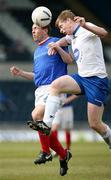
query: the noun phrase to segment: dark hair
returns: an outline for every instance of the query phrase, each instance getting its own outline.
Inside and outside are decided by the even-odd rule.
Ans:
[[[52,34],[51,33],[51,25],[50,24],[44,27],[41,28],[43,29],[48,29],[48,35]]]

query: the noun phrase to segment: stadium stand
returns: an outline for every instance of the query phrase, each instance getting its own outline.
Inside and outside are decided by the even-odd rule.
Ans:
[[[12,1],[8,0],[3,1],[5,0],[0,1],[3,2],[1,3],[5,2],[5,6],[7,6],[9,8],[14,8],[19,9],[30,8],[28,9],[33,8],[34,8],[34,2],[32,2],[29,0],[16,0]]]
[[[25,48],[31,55],[35,48],[35,46],[33,42],[32,43],[31,30],[31,24],[32,26],[31,17],[31,13],[34,8],[38,6],[43,6],[43,5],[47,7],[52,11],[53,15],[52,26],[54,27],[54,23],[58,14],[59,14],[61,10],[66,9],[71,9],[77,14],[87,17],[87,20],[94,20],[92,21],[98,24],[103,24],[103,26],[110,27],[110,23],[109,18],[110,13],[109,8],[111,3],[106,3],[105,10],[106,13],[102,13],[98,10],[95,9],[91,2],[92,1],[88,1],[82,0],[84,1],[77,0],[71,1],[73,0],[61,0],[63,1],[55,0],[54,2],[50,0],[51,1],[45,0],[47,1],[41,0],[36,1],[34,0],[16,0],[12,1],[8,0],[0,0],[0,37],[5,38],[3,37],[7,37],[7,39],[5,43],[2,41],[3,46],[5,46],[6,54],[8,49],[8,47],[13,43],[14,45],[14,41],[21,41],[21,44],[23,44]],[[61,36],[57,29],[53,28],[52,31],[52,35]],[[107,43],[104,45],[107,45],[105,49],[110,48],[110,45],[109,47],[111,41],[108,39],[106,39],[102,42]],[[111,60],[107,54],[110,51],[105,50],[106,58],[107,63]],[[25,57],[24,58],[29,61],[32,59]],[[107,2],[103,0],[101,2],[104,6],[103,2]],[[106,15],[103,19],[104,14]],[[102,14],[101,16],[99,15]],[[9,62],[9,57],[8,60]]]
[[[32,53],[34,49],[34,45],[33,45],[31,36],[28,32],[27,34],[26,28],[25,30],[22,26],[23,25],[19,23],[13,18],[14,17],[9,14],[11,13],[6,12],[4,13],[0,13],[0,27],[11,39],[16,41],[17,40],[21,41],[28,49],[31,53]]]
[[[34,102],[34,86],[33,82],[29,82],[7,81],[3,81],[1,82],[0,83],[0,121],[1,125],[11,126],[15,124],[18,125],[26,125],[27,120],[30,119],[32,108],[33,110]]]

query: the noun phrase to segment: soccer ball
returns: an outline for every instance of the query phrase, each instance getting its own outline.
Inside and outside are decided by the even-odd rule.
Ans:
[[[35,24],[41,27],[44,27],[50,24],[52,19],[52,14],[50,10],[46,7],[42,6],[35,8],[32,13],[32,17],[31,17],[34,24]]]

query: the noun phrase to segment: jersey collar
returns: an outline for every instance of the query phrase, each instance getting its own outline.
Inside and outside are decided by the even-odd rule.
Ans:
[[[74,38],[76,33],[80,27],[80,25],[78,25],[74,31],[73,34]]]
[[[47,37],[47,38],[39,43],[38,42],[38,46],[39,46],[45,43],[50,37]]]

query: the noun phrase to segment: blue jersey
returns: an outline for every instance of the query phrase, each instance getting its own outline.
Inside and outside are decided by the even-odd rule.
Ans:
[[[59,40],[59,38],[54,37],[50,37],[49,39],[42,44],[38,46],[34,53],[34,78],[35,86],[38,87],[42,85],[46,85],[51,84],[52,81],[61,76],[67,74],[67,64],[63,62],[63,61],[59,54],[57,52],[55,55],[49,56],[48,53],[48,44],[52,42],[55,42]],[[68,50],[68,48],[64,48],[66,49],[67,52]]]

